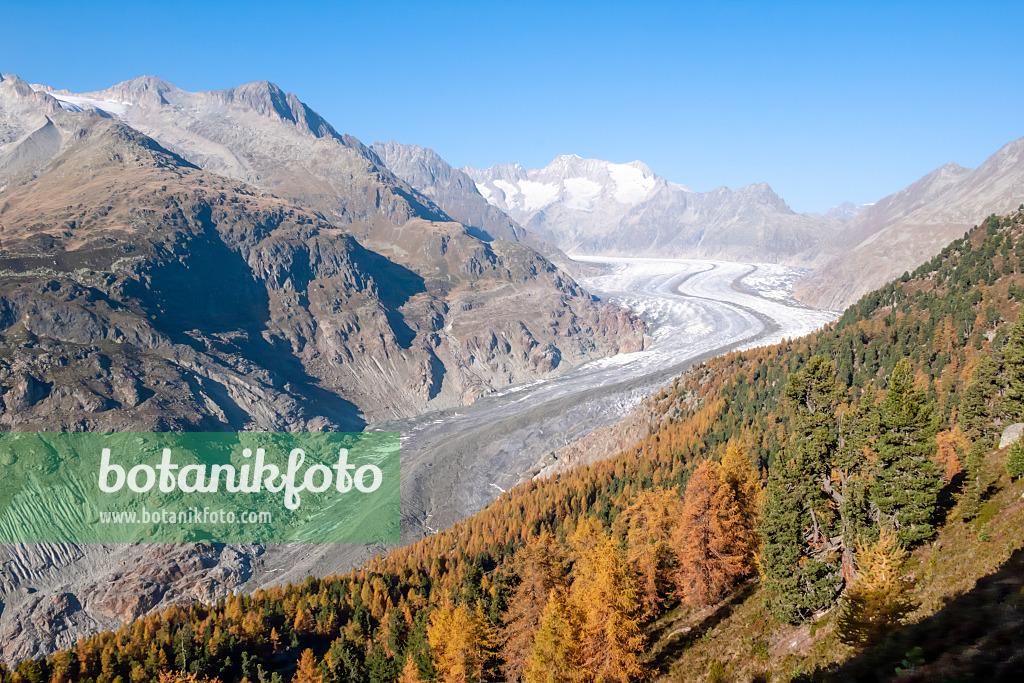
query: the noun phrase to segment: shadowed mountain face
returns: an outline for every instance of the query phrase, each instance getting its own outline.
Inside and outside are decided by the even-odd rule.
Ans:
[[[813,265],[826,252],[843,221],[838,218],[797,214],[764,183],[733,190],[723,187],[707,193],[694,192],[684,186],[666,181],[640,162],[618,164],[571,155],[558,157],[545,169],[528,170],[515,163],[484,169],[464,168],[485,198],[527,228],[548,239],[570,253],[694,257]]]
[[[46,94],[11,76],[0,85],[0,430],[352,430],[373,422],[464,404],[487,392],[561,371],[584,360],[643,347],[643,326],[623,309],[599,303],[536,251],[522,244],[479,239],[394,175],[358,141],[340,135],[294,98],[265,83],[217,93],[187,94],[155,79],[141,79],[92,97]],[[0,659],[22,658],[71,644],[80,636],[173,602],[215,598],[247,581],[261,547],[133,547],[18,546],[0,547]],[[178,141],[173,150],[129,124],[134,109],[171,130],[162,137]],[[160,113],[188,95],[193,118],[173,127]]]

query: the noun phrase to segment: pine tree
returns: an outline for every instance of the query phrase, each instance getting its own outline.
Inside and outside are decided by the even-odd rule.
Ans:
[[[809,529],[807,540],[816,556],[823,561],[841,544],[841,538],[837,503],[829,492],[834,490],[831,478],[839,447],[836,422],[836,411],[840,396],[835,380],[835,372],[830,362],[822,356],[815,356],[809,360],[804,371],[790,375],[784,392],[793,417],[792,452],[799,473],[797,494],[804,504],[806,518],[804,522]]]
[[[900,575],[900,569],[907,556],[895,533],[884,526],[880,531],[878,540],[871,545],[858,541],[857,560],[858,576],[847,589],[842,610],[837,621],[837,631],[842,642],[853,645],[867,645],[885,635],[908,615],[913,606],[907,598],[907,585]]]
[[[871,489],[871,499],[887,523],[895,527],[900,541],[908,547],[927,540],[936,533],[933,524],[940,485],[938,469],[931,458],[934,446],[930,431],[930,406],[925,404],[923,393],[915,388],[912,369],[908,359],[902,359],[895,367],[890,377],[888,391],[879,408],[881,426],[875,476]]]
[[[1024,315],[1020,315],[1012,327],[1006,345],[1003,349],[1002,356],[1005,367],[1007,384],[1003,404],[1006,415],[1012,420],[1024,419]]]
[[[350,681],[361,680],[365,679],[364,662],[365,648],[343,635],[333,641],[325,656],[322,664],[326,683],[346,683]]]
[[[843,414],[840,420],[838,449],[833,475],[833,497],[838,501],[842,536],[842,574],[844,579],[851,580],[855,573],[854,554],[858,539],[874,537],[875,529],[868,492],[868,485],[873,473],[869,454],[879,430],[879,417],[877,403],[877,393],[874,384],[868,384],[864,389],[855,407]]]
[[[782,623],[799,623],[826,606],[835,598],[834,582],[830,577],[830,568],[810,555],[804,536],[804,507],[799,497],[799,476],[794,462],[778,462],[770,469],[759,529],[761,538],[758,566],[766,591],[766,602],[773,616]]]
[[[412,628],[409,638],[406,653],[412,657],[419,671],[422,680],[432,680],[436,678],[436,671],[433,665],[433,657],[428,638],[428,631],[430,620],[429,610],[423,609],[418,612],[413,620]]]
[[[1010,448],[1006,463],[1006,467],[1011,479],[1018,479],[1024,476],[1024,439],[1018,439]]]
[[[969,521],[975,518],[980,511],[982,494],[987,487],[983,480],[982,463],[985,455],[992,444],[987,439],[979,439],[972,443],[966,458],[966,478],[964,490],[960,503],[961,517],[964,521]]]
[[[973,372],[971,381],[964,391],[959,407],[959,421],[966,436],[972,439],[987,437],[991,433],[996,404],[1001,383],[999,379],[1000,365],[990,355],[982,355]]]
[[[715,603],[742,578],[748,574],[751,567],[749,561],[753,554],[750,522],[742,518],[738,502],[733,491],[721,478],[718,467],[710,461],[703,461],[691,477],[686,489],[678,533],[677,547],[679,560],[678,581],[683,599],[689,604],[702,607]]]
[[[768,603],[774,616],[781,621],[795,623],[809,618],[813,613],[830,605],[843,587],[842,562],[843,527],[839,513],[840,505],[831,477],[840,454],[836,416],[840,395],[831,363],[821,355],[809,360],[804,370],[790,375],[784,392],[792,418],[793,432],[782,459],[771,469],[762,516],[759,568],[768,590]]]

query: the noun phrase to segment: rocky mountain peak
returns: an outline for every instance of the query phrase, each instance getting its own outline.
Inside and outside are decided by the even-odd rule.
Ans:
[[[421,185],[425,186],[440,177],[446,179],[456,172],[434,149],[399,143],[392,140],[385,142],[375,142],[368,148],[376,154],[389,169],[401,178],[423,192]]]
[[[843,202],[830,208],[824,215],[828,217],[838,218],[845,221],[851,220],[873,204],[862,204],[858,205],[848,200]]]
[[[169,104],[166,96],[176,92],[180,92],[179,88],[164,80],[154,76],[147,75],[119,83],[102,93],[118,100],[142,105],[147,104],[159,106]]]
[[[5,87],[11,92],[21,97],[28,97],[32,95],[33,90],[29,84],[15,74],[7,74],[6,79],[0,79],[5,83]]]
[[[513,162],[505,164],[495,165],[485,169],[478,169],[468,165],[460,169],[469,175],[479,185],[482,179],[493,180],[502,180],[514,182],[528,178],[527,171],[519,162]]]
[[[786,213],[795,213],[783,199],[765,182],[759,182],[739,189],[737,192],[740,196],[747,196],[771,207],[776,210]]]
[[[400,144],[393,140],[385,143],[376,142],[370,148],[394,174],[436,203],[448,216],[466,226],[472,234],[485,241],[500,240],[525,244],[533,248],[574,277],[585,274],[580,265],[569,258],[553,244],[526,230],[497,207],[489,203],[479,191],[475,182],[465,171],[453,168],[433,150],[409,144]]]
[[[219,92],[226,100],[242,106],[265,116],[273,117],[292,124],[301,130],[317,137],[340,137],[326,121],[298,99],[294,93],[287,93],[274,83],[267,81],[257,81]]]
[[[512,164],[481,170],[466,168],[483,197],[521,224],[570,253],[677,256],[789,262],[803,265],[815,260],[839,223],[839,219],[798,214],[764,182],[734,190],[724,186],[703,194],[662,178],[643,162],[617,163],[562,154],[544,168],[527,170]]]

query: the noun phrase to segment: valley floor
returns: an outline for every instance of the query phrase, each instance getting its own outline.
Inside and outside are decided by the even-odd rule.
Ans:
[[[594,295],[632,309],[652,327],[653,342],[643,351],[597,360],[555,377],[484,397],[469,407],[426,415],[415,419],[370,426],[402,433],[402,514],[403,544],[443,529],[483,508],[503,491],[539,473],[552,459],[555,451],[597,429],[617,421],[692,364],[727,351],[775,343],[811,332],[839,317],[835,313],[808,308],[788,296],[791,285],[803,272],[787,266],[671,259],[575,257],[606,269],[603,274],[580,281]],[[259,559],[247,589],[343,572],[385,548],[358,546],[274,546]]]

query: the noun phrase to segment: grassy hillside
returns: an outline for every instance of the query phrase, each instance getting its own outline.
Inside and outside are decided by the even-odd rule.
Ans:
[[[1005,449],[993,452],[993,438],[1008,423],[1024,419],[1024,321],[1015,327],[1024,290],[1024,207],[1016,215],[988,220],[915,272],[859,301],[834,326],[802,339],[716,358],[690,371],[654,398],[649,435],[621,454],[575,471],[519,486],[461,524],[340,576],[150,615],[129,626],[82,641],[75,650],[0,672],[3,683],[144,683],[176,670],[223,681],[325,683],[348,681],[614,680],[876,679],[907,670],[906,677],[1003,678],[1020,666],[1021,560],[1024,485],[1008,479]],[[881,614],[857,646],[839,625],[858,589]],[[863,593],[874,556],[888,558],[885,593]]]
[[[915,580],[912,596],[918,607],[907,619],[908,624],[895,629],[884,641],[868,649],[857,649],[841,643],[834,628],[838,610],[829,611],[814,622],[796,625],[777,623],[766,608],[763,587],[754,580],[721,602],[703,610],[681,607],[660,618],[651,628],[651,662],[656,664],[659,681],[837,680],[966,681],[1020,680],[1017,676],[1024,667],[1024,644],[1020,641],[1024,620],[1024,481],[1010,482],[1005,466],[1007,448],[988,455],[983,467],[991,486],[980,515],[969,522],[961,520],[962,507],[954,507],[934,542],[915,551],[901,571]],[[914,671],[900,675],[896,669],[908,669],[903,660],[911,660]]]

